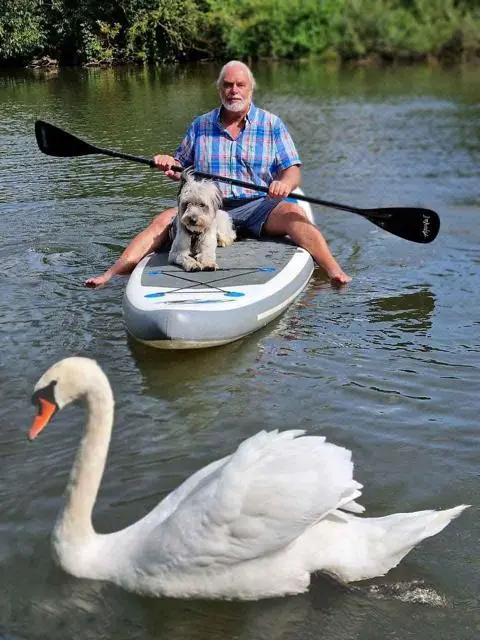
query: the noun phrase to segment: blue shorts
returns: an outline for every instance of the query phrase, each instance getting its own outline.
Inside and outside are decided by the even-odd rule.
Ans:
[[[252,198],[224,198],[222,208],[229,213],[235,228],[240,235],[252,235],[259,238],[262,234],[263,227],[271,212],[283,199],[273,199],[263,196],[257,196]]]

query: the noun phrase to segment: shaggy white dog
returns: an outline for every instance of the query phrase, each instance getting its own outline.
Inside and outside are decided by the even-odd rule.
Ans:
[[[225,247],[233,244],[236,234],[228,213],[220,209],[222,202],[222,197],[220,191],[214,183],[208,180],[196,181],[192,171],[187,170],[182,173],[182,181],[178,197],[178,213],[172,224],[173,240],[168,259],[170,263],[179,265],[186,271],[217,270],[216,257],[216,246]]]

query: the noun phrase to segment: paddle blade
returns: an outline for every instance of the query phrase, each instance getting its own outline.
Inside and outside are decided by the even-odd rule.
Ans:
[[[51,156],[62,157],[70,157],[86,155],[98,152],[96,148],[73,135],[53,125],[38,119],[35,123],[35,135],[39,149],[44,153]]]
[[[440,219],[437,213],[432,210],[421,208],[399,208],[374,209],[365,211],[365,215],[372,223],[385,230],[404,239],[419,243],[429,243],[433,241],[438,234],[440,227]]]

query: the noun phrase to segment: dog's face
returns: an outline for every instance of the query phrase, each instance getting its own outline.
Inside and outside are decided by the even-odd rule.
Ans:
[[[221,208],[222,200],[220,192],[214,183],[206,180],[196,181],[192,176],[187,174],[184,183],[181,188],[178,200],[178,213],[180,222],[186,229],[192,233],[203,233],[212,226],[216,215],[216,211]]]

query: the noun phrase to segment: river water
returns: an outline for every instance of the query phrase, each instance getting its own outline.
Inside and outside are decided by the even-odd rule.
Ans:
[[[256,103],[280,115],[288,125],[304,160],[303,189],[308,195],[361,207],[422,206],[437,210],[443,223],[437,241],[425,246],[401,240],[353,214],[317,207],[314,213],[343,268],[355,278],[349,287],[336,291],[318,270],[305,293],[280,320],[249,338],[225,347],[197,352],[164,353],[134,344],[126,335],[121,312],[124,278],[97,292],[81,287],[84,279],[105,269],[154,213],[173,203],[176,187],[162,175],[136,164],[99,156],[60,159],[43,156],[36,147],[32,124],[40,117],[98,145],[144,156],[173,151],[191,118],[217,105],[214,81],[217,68],[211,65],[149,70],[128,69],[22,73],[0,76],[0,340],[0,633],[15,639],[263,639],[478,639],[480,635],[479,487],[478,386],[480,363],[480,70],[420,68],[335,70],[315,65],[282,63],[255,67],[258,84]],[[116,530],[140,518],[166,494],[199,467],[230,452],[243,439],[261,429],[304,428],[352,450],[368,516],[468,503],[474,505],[439,535],[426,541],[385,577],[345,589],[318,575],[306,595],[248,603],[188,601],[142,598],[101,582],[78,580],[60,571],[52,560],[49,536],[57,514],[83,421],[81,407],[67,408],[35,443],[27,446],[26,433],[34,413],[29,401],[34,382],[52,362],[75,353],[96,358],[110,378],[116,399],[116,421],[107,467],[94,515],[95,528],[103,532]]]

